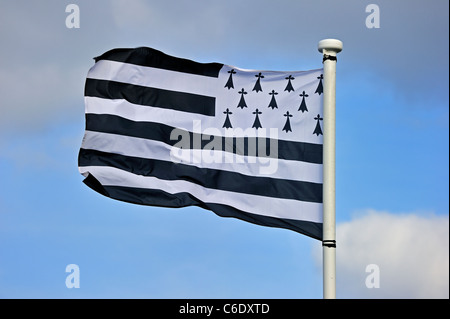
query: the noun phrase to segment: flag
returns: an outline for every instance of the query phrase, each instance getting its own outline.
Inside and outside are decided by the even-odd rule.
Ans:
[[[133,49],[113,49],[95,58],[95,63],[88,73],[85,86],[85,109],[86,127],[78,159],[79,172],[85,177],[84,183],[97,192],[114,199],[137,204],[165,207],[199,206],[220,216],[237,218],[258,225],[288,229],[322,240],[322,175],[323,117],[322,88],[323,69],[283,72],[244,69],[219,63],[201,63],[168,55],[155,49],[142,47]]]

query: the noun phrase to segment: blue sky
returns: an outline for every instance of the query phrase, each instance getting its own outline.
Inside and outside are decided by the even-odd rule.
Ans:
[[[336,201],[337,225],[337,296],[343,298],[449,298],[449,108],[448,1],[330,1],[118,1],[0,1],[0,92],[2,97],[0,123],[0,298],[322,298],[321,251],[320,242],[287,230],[268,228],[218,216],[200,208],[164,209],[127,204],[103,197],[85,186],[77,168],[77,155],[84,132],[84,111],[83,90],[86,74],[94,62],[92,58],[112,48],[149,46],[169,54],[202,62],[219,62],[249,69],[282,70],[307,70],[321,67],[321,57],[316,45],[323,38],[338,38],[345,44],[337,65]],[[72,2],[80,8],[80,28],[67,29],[65,8]],[[80,288],[68,289],[65,284],[68,264],[78,264],[80,271]],[[366,7],[376,3],[380,10],[380,28],[366,28]],[[380,288],[366,288],[366,265],[375,264],[379,267]]]

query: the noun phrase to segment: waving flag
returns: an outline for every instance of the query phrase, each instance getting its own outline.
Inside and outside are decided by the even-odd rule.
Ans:
[[[85,178],[84,183],[99,193],[114,199],[144,205],[170,207],[198,206],[211,211],[222,217],[233,217],[259,225],[289,229],[317,239],[322,240],[322,167],[323,121],[322,88],[323,70],[281,72],[277,71],[249,70],[217,63],[200,63],[167,55],[151,48],[113,49],[96,58],[87,76],[85,89],[86,129],[79,155],[79,171]]]

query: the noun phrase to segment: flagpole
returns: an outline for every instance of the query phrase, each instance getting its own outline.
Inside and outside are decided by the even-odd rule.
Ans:
[[[336,299],[336,242],[335,219],[335,106],[336,84],[336,70],[337,54],[342,50],[343,46],[341,41],[334,39],[324,39],[319,42],[318,49],[323,55],[323,109],[323,125],[324,129],[323,146],[323,237],[322,241],[323,251],[323,299]]]

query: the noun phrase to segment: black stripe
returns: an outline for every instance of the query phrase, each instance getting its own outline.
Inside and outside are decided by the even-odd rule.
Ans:
[[[103,166],[114,167],[137,175],[146,176],[153,176],[165,180],[183,180],[188,181],[206,188],[250,194],[276,198],[290,199],[308,202],[322,203],[322,184],[309,182],[280,179],[267,177],[247,176],[239,173],[207,168],[199,168],[194,166],[160,160],[135,157],[86,149],[81,148],[79,154],[79,166]]]
[[[188,193],[182,193],[170,194],[161,190],[114,186],[102,186],[92,175],[88,175],[88,177],[83,181],[85,184],[101,194],[114,199],[131,203],[144,205],[177,208],[191,206],[198,206],[211,211],[222,217],[231,217],[262,226],[282,228],[291,230],[306,235],[315,239],[322,240],[322,223],[318,223],[288,219],[263,216],[239,210],[233,207],[225,205],[212,203],[205,203]]]
[[[155,49],[143,47],[132,49],[128,48],[111,50],[95,58],[96,63],[100,60],[108,60],[144,66],[164,69],[174,71],[206,76],[217,78],[220,70],[223,66],[223,64],[217,63],[200,63],[190,60],[171,56]]]
[[[87,78],[85,86],[85,96],[98,97],[108,99],[124,99],[130,103],[142,105],[175,110],[212,116],[215,116],[215,97],[205,96],[182,92],[161,89],[120,82],[104,80],[100,80]]]
[[[202,135],[186,131],[163,124],[150,122],[138,122],[126,119],[118,116],[106,114],[96,114],[86,113],[86,130],[149,139],[163,142],[172,146],[179,146],[178,143],[183,140],[184,136],[189,136],[188,143],[191,149],[199,148],[202,149],[215,138],[221,139],[222,150],[228,152],[232,151],[235,154],[247,156],[248,155],[255,155],[249,151],[248,145],[253,143],[252,138],[245,137],[239,138],[210,136],[208,140],[202,140]],[[277,158],[282,159],[300,161],[318,164],[322,164],[322,144],[316,144],[279,140],[276,144],[269,138],[265,139],[261,139],[266,145],[268,149],[263,152],[263,154],[259,154],[257,144],[256,148],[256,156],[265,157],[270,157],[277,152],[270,152],[270,144],[278,145],[278,151]],[[175,129],[182,135],[175,134],[176,141],[170,139],[171,134]],[[255,143],[261,142],[256,139]]]

